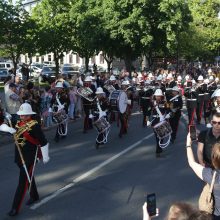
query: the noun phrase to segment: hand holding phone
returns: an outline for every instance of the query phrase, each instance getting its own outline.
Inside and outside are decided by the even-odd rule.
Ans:
[[[193,141],[197,140],[197,136],[196,129],[195,125],[190,125],[189,127],[190,137],[192,141]]]
[[[147,206],[147,210],[149,214],[149,216],[155,216],[157,214],[156,207],[156,197],[155,193],[151,194],[148,194],[146,198]]]

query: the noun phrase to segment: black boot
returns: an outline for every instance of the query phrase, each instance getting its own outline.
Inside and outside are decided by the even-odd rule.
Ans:
[[[17,215],[19,213],[15,210],[17,209],[12,209],[12,211],[11,209],[9,213],[8,211],[8,215],[12,217]]]

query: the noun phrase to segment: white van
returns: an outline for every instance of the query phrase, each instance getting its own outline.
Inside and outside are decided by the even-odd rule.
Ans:
[[[5,68],[9,70],[13,68],[13,64],[9,62],[0,62],[0,68]]]

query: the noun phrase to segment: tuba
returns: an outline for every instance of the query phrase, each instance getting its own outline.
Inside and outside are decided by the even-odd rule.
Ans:
[[[77,89],[77,94],[89,101],[92,102],[93,102],[95,98],[88,97],[93,94],[93,91],[88,87],[81,87]]]

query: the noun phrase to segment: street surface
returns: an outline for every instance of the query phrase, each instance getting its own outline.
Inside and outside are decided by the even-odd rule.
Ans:
[[[115,121],[112,125],[107,145],[101,146],[99,150],[95,150],[96,129],[90,130],[87,134],[83,134],[82,129],[83,124],[82,119],[69,123],[69,133],[67,138],[63,139],[58,143],[54,143],[55,128],[45,132],[47,138],[50,143],[50,162],[44,165],[41,161],[36,167],[35,174],[36,183],[41,200],[35,205],[31,207],[27,207],[25,203],[29,197],[27,192],[20,214],[15,218],[24,220],[28,219],[35,220],[67,220],[71,219],[76,220],[138,220],[142,219],[142,207],[147,193],[156,193],[157,199],[157,206],[160,210],[160,216],[155,219],[164,219],[171,204],[176,201],[184,201],[197,205],[198,197],[202,189],[202,183],[194,174],[188,165],[186,157],[185,145],[187,122],[182,116],[176,142],[166,148],[164,153],[165,157],[157,159],[155,156],[155,138],[152,134],[152,128],[142,128],[142,114],[136,110],[130,118],[128,134],[124,136],[120,139],[118,136],[119,130]],[[10,138],[3,137],[0,141],[0,172],[1,176],[0,187],[0,219],[11,219],[6,214],[10,210],[16,188],[18,181],[19,170],[14,162],[14,146]],[[205,127],[201,125],[200,129]]]

